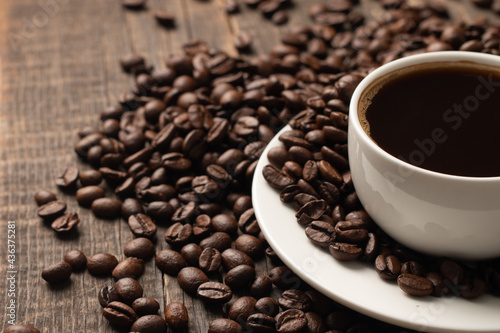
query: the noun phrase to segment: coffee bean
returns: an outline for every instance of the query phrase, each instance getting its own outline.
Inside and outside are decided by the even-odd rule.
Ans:
[[[463,277],[463,268],[457,263],[453,261],[447,260],[446,260],[441,263],[440,267],[440,271],[444,279],[448,281],[450,283],[455,286],[459,284]]]
[[[282,10],[278,10],[272,15],[271,19],[274,24],[278,25],[285,24],[287,21],[288,23],[288,15],[286,11]]]
[[[147,315],[152,315],[157,314],[160,308],[159,302],[155,300],[155,299],[147,297],[140,297],[133,301],[132,306],[131,304],[132,309],[136,312],[137,316],[141,317]]]
[[[198,265],[200,256],[203,250],[200,246],[194,243],[190,243],[182,247],[180,253],[185,260],[188,265],[192,266],[196,266]]]
[[[169,327],[175,330],[182,330],[187,328],[189,321],[188,312],[184,304],[177,302],[172,302],[166,305],[164,313],[165,319]]]
[[[193,227],[189,224],[184,224],[184,225],[179,222],[173,224],[167,229],[164,237],[166,242],[173,247],[182,247],[189,242],[193,233]]]
[[[227,249],[231,247],[231,242],[232,242],[231,238],[227,233],[223,232],[215,232],[210,236],[202,240],[199,244],[202,249],[208,248],[209,247],[217,249],[220,253]]]
[[[365,241],[368,236],[368,231],[369,230],[365,229],[366,224],[361,220],[357,219],[358,220],[342,221],[338,222],[335,226],[335,234],[338,240],[349,243],[361,243]]]
[[[4,333],[40,333],[40,331],[34,327],[30,325],[24,324],[13,324],[15,325],[10,325],[5,328]]]
[[[337,242],[332,242],[329,247],[329,251],[333,257],[339,260],[344,261],[356,260],[358,258],[363,254],[363,250],[354,244],[345,243]]]
[[[272,284],[271,280],[268,276],[264,275],[261,275],[256,278],[252,283],[250,287],[250,292],[252,296],[258,299],[266,296],[270,294],[272,289]]]
[[[119,328],[127,329],[130,328],[137,318],[137,316],[132,308],[125,304],[121,302],[114,301],[108,304],[103,310],[103,315],[110,323],[110,324]]]
[[[95,275],[110,275],[114,269],[118,265],[118,261],[116,257],[108,253],[98,253],[88,258],[87,263],[87,268],[90,274]]]
[[[169,249],[165,249],[157,253],[155,260],[156,266],[164,273],[172,276],[176,276],[183,268],[187,266],[185,259],[177,252]]]
[[[112,286],[104,286],[99,290],[98,295],[98,300],[100,304],[103,308],[107,306],[110,303],[114,301],[118,301],[118,297],[114,292],[112,288]]]
[[[236,235],[238,228],[238,224],[235,219],[231,216],[227,214],[217,214],[219,215],[215,215],[211,220],[211,223],[213,227],[213,230],[217,232],[224,232],[230,235]]]
[[[216,282],[205,282],[198,287],[197,294],[200,299],[204,302],[210,304],[224,304],[230,301],[232,297],[232,292],[230,287],[222,283]]]
[[[79,175],[79,179],[82,186],[95,186],[99,185],[102,181],[102,175],[99,171],[91,169],[89,170],[85,170],[80,172]]]
[[[206,276],[204,272],[197,268],[193,267],[185,267],[180,270],[177,276],[177,280],[180,286],[186,293],[194,295],[197,291],[198,287],[202,284],[209,281],[208,277]]]
[[[276,328],[277,332],[301,332],[305,328],[307,324],[307,320],[303,311],[295,309],[291,309],[284,311],[275,316],[276,324]]]
[[[134,279],[129,277],[125,277],[117,281],[112,287],[111,292],[117,299],[126,304],[130,305],[137,299],[143,296],[143,289],[140,283]]]
[[[401,273],[404,274],[411,274],[423,277],[425,277],[427,273],[427,270],[423,265],[416,261],[406,261],[401,267]]]
[[[40,206],[44,205],[53,201],[56,201],[57,199],[56,195],[52,192],[48,190],[40,190],[36,192],[34,196],[36,202],[38,206]]]
[[[145,0],[122,0],[121,2],[123,7],[134,10],[142,9],[144,6],[146,2]]]
[[[171,27],[175,25],[175,16],[171,13],[167,11],[156,9],[153,14],[157,22],[161,25],[167,27]]]
[[[257,258],[262,255],[263,249],[263,245],[261,241],[256,237],[251,235],[244,234],[240,236],[235,240],[235,248],[240,251],[246,254],[252,258]]]
[[[94,200],[91,205],[91,209],[95,216],[99,218],[108,219],[113,219],[119,217],[121,213],[121,209],[122,205],[120,201],[112,198],[99,198]]]
[[[255,305],[256,310],[261,313],[265,314],[269,316],[274,317],[279,313],[279,304],[271,297],[263,297],[258,300]]]
[[[290,289],[283,292],[278,300],[279,305],[285,310],[290,309],[297,309],[306,312],[312,309],[312,304],[310,298],[303,292],[299,290],[294,289]]]
[[[218,272],[221,265],[221,254],[216,248],[207,247],[201,252],[199,259],[199,268],[207,274],[215,273]]]
[[[72,269],[71,265],[64,261],[63,261],[50,265],[42,270],[41,275],[44,280],[51,284],[58,284],[68,280],[72,273]]]
[[[227,272],[228,271],[239,265],[248,265],[254,267],[254,263],[252,259],[248,255],[241,251],[229,248],[222,252],[221,256],[222,260],[222,264]]]
[[[232,289],[235,290],[240,289],[247,286],[254,281],[255,277],[255,269],[253,266],[245,265],[240,265],[235,267],[228,271],[225,277],[224,282],[226,284]]]
[[[67,167],[56,179],[56,185],[63,190],[71,190],[75,189],[77,181],[78,181],[79,177],[79,172],[78,168],[74,167]]]
[[[329,245],[335,234],[335,228],[330,224],[325,222],[317,221],[313,221],[305,230],[306,235],[314,244],[327,249]]]
[[[472,278],[466,277],[462,279],[462,280],[459,286],[460,293],[464,298],[469,299],[474,299],[484,294],[486,290],[486,285],[485,281],[479,278]]]
[[[80,221],[78,214],[74,212],[69,212],[71,213],[65,213],[64,215],[60,216],[53,221],[51,225],[51,228],[58,233],[66,233],[75,230]]]
[[[294,179],[285,174],[277,168],[271,165],[268,165],[263,168],[263,175],[265,179],[271,186],[280,190],[284,189],[286,187],[295,183]]]
[[[253,208],[249,208],[249,209],[242,213],[238,221],[238,225],[241,231],[248,234],[257,235],[260,231],[257,220],[255,216],[255,213]]]
[[[208,333],[243,333],[244,331],[240,324],[237,322],[233,320],[224,318],[219,318],[214,320],[209,323]]]
[[[393,255],[387,255],[382,254],[376,257],[375,264],[375,268],[380,277],[384,279],[388,279],[388,280],[397,278],[400,272],[401,266],[398,258]]]
[[[117,280],[127,277],[130,277],[136,279],[143,273],[144,269],[144,265],[143,260],[136,258],[132,257],[128,257],[123,261],[118,264],[114,269],[111,275]]]
[[[251,46],[252,42],[252,37],[248,32],[244,31],[240,31],[239,33],[233,36],[233,43],[236,48],[240,50],[244,50],[248,49]]]
[[[398,275],[397,282],[400,288],[407,293],[413,296],[427,296],[433,292],[433,283],[429,280],[425,278],[416,275],[410,274],[403,274]]]
[[[314,333],[324,332],[327,330],[327,326],[325,320],[318,314],[314,312],[307,312],[305,313],[305,317],[307,320],[307,326],[306,331]]]
[[[432,282],[433,286],[433,290],[432,295],[436,297],[440,297],[442,296],[449,295],[451,292],[450,288],[446,284],[443,277],[440,273],[436,272],[429,272],[425,277],[430,281]]]
[[[281,289],[295,289],[299,287],[301,283],[301,281],[288,267],[284,266],[277,266],[269,271],[268,274],[271,280],[274,285]]]
[[[79,250],[68,250],[64,255],[64,261],[68,263],[71,267],[73,271],[79,271],[85,269],[87,262],[87,258],[83,252]]]
[[[145,209],[145,213],[154,220],[156,224],[169,222],[171,218],[175,211],[174,207],[170,203],[162,201],[154,201],[149,203]]]
[[[161,316],[157,315],[146,315],[137,319],[133,324],[130,330],[135,333],[167,333],[167,325],[165,321]]]
[[[246,322],[249,316],[256,312],[255,306],[256,302],[255,298],[247,296],[244,296],[237,299],[231,306],[228,313],[228,318],[237,322]]]
[[[62,201],[51,201],[45,204],[44,204],[38,208],[37,212],[38,216],[42,218],[45,221],[51,222],[52,221],[56,218],[62,215],[66,210],[66,203]]]
[[[153,257],[155,253],[155,248],[153,243],[149,239],[142,237],[134,239],[127,243],[124,248],[124,252],[125,256],[129,257],[133,257],[144,260],[147,260]]]
[[[76,199],[79,204],[80,205],[86,207],[90,207],[93,201],[99,198],[103,198],[105,196],[105,192],[103,188],[99,186],[93,185],[89,185],[91,186],[86,186],[81,188],[77,190],[76,195]]]
[[[128,223],[130,229],[134,235],[134,236],[139,237],[153,238],[155,236],[157,229],[156,225],[147,215],[140,213],[129,216]]]
[[[251,315],[247,318],[246,325],[248,329],[254,332],[266,333],[269,332],[275,332],[275,328],[276,322],[274,318],[265,314],[261,313],[256,313]]]

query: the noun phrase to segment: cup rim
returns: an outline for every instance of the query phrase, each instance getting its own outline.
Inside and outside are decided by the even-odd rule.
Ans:
[[[361,126],[358,115],[358,106],[360,97],[363,92],[373,81],[382,76],[406,67],[427,63],[468,61],[491,66],[496,66],[500,68],[500,56],[482,53],[466,51],[439,51],[412,55],[391,61],[377,68],[368,74],[358,85],[354,91],[350,101],[349,112],[349,126],[354,128],[349,128],[349,132],[355,130],[358,135],[358,139],[363,141],[370,149],[381,157],[387,159],[398,166],[403,168],[412,174],[419,173],[424,175],[448,180],[472,182],[483,182],[500,181],[500,176],[477,177],[469,176],[464,176],[448,174],[419,167],[404,161],[390,154],[383,149],[372,140]]]

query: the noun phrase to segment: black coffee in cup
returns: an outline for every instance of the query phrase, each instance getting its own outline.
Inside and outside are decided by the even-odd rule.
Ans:
[[[365,131],[377,145],[390,154],[411,164],[430,170],[453,175],[479,177],[500,176],[500,154],[497,150],[500,145],[500,68],[468,62],[438,62],[416,65],[393,72],[379,78],[364,91],[359,102],[359,118]]]

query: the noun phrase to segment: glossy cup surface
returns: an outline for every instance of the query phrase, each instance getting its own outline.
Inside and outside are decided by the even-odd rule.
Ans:
[[[350,167],[355,188],[359,198],[368,213],[385,232],[399,242],[415,250],[432,255],[469,259],[486,259],[500,256],[500,177],[466,177],[444,174],[423,169],[404,162],[387,153],[374,143],[361,126],[358,114],[358,105],[362,94],[377,78],[406,67],[424,63],[466,61],[500,67],[500,57],[481,53],[453,51],[414,55],[391,62],[380,67],[366,76],[356,89],[350,102],[348,141]],[[457,96],[458,101],[466,96]]]

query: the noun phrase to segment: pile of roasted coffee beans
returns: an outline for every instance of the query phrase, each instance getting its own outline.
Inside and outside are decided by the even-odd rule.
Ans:
[[[383,279],[396,279],[403,290],[414,296],[455,294],[468,298],[478,297],[487,289],[494,293],[500,291],[499,261],[481,263],[474,267],[442,258],[429,258],[403,248],[381,232],[361,207],[351,182],[347,157],[347,108],[353,89],[367,73],[380,64],[407,55],[429,51],[458,49],[498,54],[500,27],[481,19],[468,24],[449,21],[445,7],[431,4],[411,6],[402,1],[380,1],[386,10],[380,21],[367,21],[353,9],[351,1],[332,0],[325,4],[314,4],[308,9],[314,25],[292,27],[269,54],[259,55],[251,60],[233,57],[196,39],[183,45],[184,55],[169,55],[164,69],[153,70],[139,54],[121,58],[121,67],[135,76],[135,87],[119,96],[118,103],[101,110],[101,127],[84,127],[79,132],[80,139],[75,146],[76,154],[95,169],[82,171],[73,167],[67,168],[56,181],[61,190],[75,194],[79,205],[90,208],[97,217],[107,219],[124,218],[136,238],[124,246],[124,253],[127,258],[120,263],[114,254],[98,253],[88,258],[78,250],[69,251],[61,262],[42,270],[42,277],[50,283],[59,284],[69,279],[72,272],[86,268],[90,274],[113,276],[117,282],[102,287],[97,296],[103,315],[113,326],[133,332],[166,332],[167,327],[184,330],[188,324],[188,311],[181,303],[165,304],[164,316],[159,316],[159,301],[145,296],[137,278],[143,274],[145,261],[155,257],[155,264],[164,273],[176,277],[181,289],[212,307],[228,305],[227,316],[210,322],[208,332],[398,332],[402,329],[373,320],[339,305],[308,286],[283,264],[266,244],[252,208],[250,187],[257,162],[267,144],[286,123],[294,129],[280,136],[283,147],[273,149],[268,156],[272,164],[265,169],[264,176],[271,185],[280,189],[282,201],[292,203],[297,210],[297,221],[304,226],[307,237],[316,244],[327,249],[339,260],[361,259],[372,263]],[[66,212],[66,204],[44,189],[37,193],[38,215],[59,233],[77,232],[78,215]],[[163,237],[169,248],[154,254],[157,225],[168,227]],[[257,274],[254,264],[266,255],[275,265],[264,275]],[[22,332],[38,332],[34,328]]]

